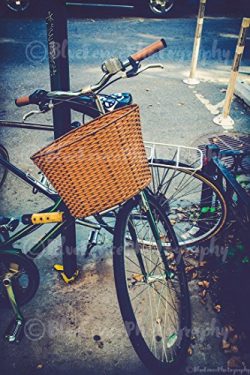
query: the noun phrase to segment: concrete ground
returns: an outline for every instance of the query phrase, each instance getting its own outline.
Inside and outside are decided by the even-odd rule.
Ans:
[[[116,20],[79,20],[70,22],[71,39],[73,44],[71,59],[71,89],[96,81],[99,76],[99,65],[105,56],[120,54],[125,56],[160,37],[166,37],[170,46],[168,52],[160,54],[160,58],[150,61],[160,61],[166,69],[160,71],[149,71],[137,78],[116,83],[110,90],[131,92],[141,109],[144,136],[146,140],[187,145],[197,145],[197,140],[212,134],[222,134],[225,130],[213,123],[213,117],[220,111],[233,54],[233,48],[240,23],[240,19],[211,19],[207,21],[205,37],[198,74],[202,82],[196,87],[183,85],[182,80],[188,75],[195,21],[193,19],[147,20],[141,18]],[[135,354],[125,332],[116,299],[113,276],[111,251],[112,239],[107,235],[105,245],[96,247],[88,261],[84,259],[87,231],[77,227],[79,278],[73,285],[65,285],[52,268],[53,264],[61,261],[60,242],[50,245],[46,252],[36,260],[41,275],[41,283],[35,298],[22,310],[27,320],[26,334],[21,344],[12,346],[0,340],[1,373],[10,375],[57,374],[148,374]],[[44,44],[45,32],[42,21],[7,21],[1,39],[5,54],[0,66],[4,83],[1,89],[1,119],[20,120],[25,110],[16,108],[12,99],[17,96],[27,94],[38,88],[49,88],[47,61],[37,61],[27,59],[27,45],[38,38]],[[219,319],[209,303],[204,306],[199,303],[197,282],[193,281],[191,285],[191,294],[193,321],[196,343],[193,347],[193,354],[188,360],[183,374],[192,373],[210,372],[219,373],[219,368],[226,365],[227,358],[220,350],[220,339],[217,334],[221,328]],[[11,160],[26,171],[37,172],[29,158],[34,152],[52,140],[50,132],[0,128],[1,141],[9,151]],[[32,195],[30,189],[9,174],[1,195],[1,214],[6,215],[16,215],[38,209],[46,203],[37,195]],[[236,98],[233,103],[231,115],[235,120],[234,132],[249,133],[249,109]],[[1,311],[0,332],[4,331],[11,317],[9,312]],[[249,51],[243,60],[242,73],[249,73]],[[52,123],[50,115],[33,117],[32,121]],[[19,244],[25,253],[32,243],[32,239],[25,239]],[[85,42],[89,47],[81,60],[75,53],[81,49]],[[32,235],[33,240],[40,237],[41,233]],[[94,339],[95,335],[101,336],[99,342]],[[39,38],[34,34],[35,30],[39,30]],[[185,36],[181,34],[182,26],[185,31]],[[112,39],[116,31],[117,41]],[[225,38],[225,44],[220,43]]]

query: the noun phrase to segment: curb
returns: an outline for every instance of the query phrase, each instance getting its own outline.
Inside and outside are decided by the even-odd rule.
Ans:
[[[250,108],[250,84],[244,81],[238,81],[236,85],[235,95],[237,96],[244,101],[244,103],[248,105]]]

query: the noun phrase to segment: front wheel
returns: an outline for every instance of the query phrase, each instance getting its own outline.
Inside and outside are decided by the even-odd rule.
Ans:
[[[183,363],[188,349],[190,328],[191,324],[189,295],[183,260],[178,250],[176,238],[169,221],[164,213],[152,196],[149,201],[149,206],[157,226],[163,246],[163,254],[159,249],[159,243],[145,213],[145,209],[139,196],[125,204],[118,214],[115,230],[113,259],[114,265],[114,276],[118,300],[123,320],[130,340],[138,356],[147,367],[158,374],[177,371]],[[171,247],[164,247],[164,243],[171,243]]]

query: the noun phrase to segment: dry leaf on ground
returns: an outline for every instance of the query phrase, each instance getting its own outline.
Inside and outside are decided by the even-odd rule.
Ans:
[[[234,356],[230,358],[227,362],[228,369],[229,368],[231,369],[242,368],[243,364],[242,365],[242,361],[240,357],[238,357]]]
[[[203,281],[199,281],[198,284],[200,286],[204,288],[209,288],[210,283],[208,281],[204,280]]]
[[[219,313],[220,311],[221,313],[222,306],[219,304],[218,304],[214,306],[214,310]]]

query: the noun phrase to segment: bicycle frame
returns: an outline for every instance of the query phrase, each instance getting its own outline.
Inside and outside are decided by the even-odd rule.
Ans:
[[[30,250],[24,255],[29,259],[33,259],[43,252],[46,247],[69,227],[76,220],[69,215],[67,209],[59,196],[28,174],[24,172],[11,163],[0,157],[0,163],[17,176],[41,193],[54,201],[54,204],[37,214],[22,215],[22,223],[29,223],[27,225],[12,236],[0,243],[0,252],[1,256],[6,255],[22,255],[22,251],[11,246],[16,242],[39,228],[44,224],[43,218],[47,217],[47,223],[57,223],[38,242],[34,244]],[[8,330],[6,337],[9,342],[18,342],[20,336],[24,326],[24,318],[19,307],[13,287],[12,280],[16,272],[18,272],[18,267],[16,266],[15,271],[4,274],[4,285],[10,303],[15,316],[15,321]],[[143,209],[150,225],[167,272],[166,279],[172,277],[173,272],[171,272],[166,259],[164,249],[156,223],[148,202],[150,192],[145,190],[140,193]],[[63,279],[67,282],[73,281],[78,275],[79,271],[76,272],[71,279],[68,279],[64,272],[64,263],[63,266],[55,264],[54,268],[61,272]],[[57,214],[62,219],[53,221],[50,217],[53,213],[57,218]],[[83,225],[87,226],[89,225],[82,220],[79,222]],[[92,249],[87,247],[86,255]],[[36,216],[38,224],[33,222]],[[41,218],[43,224],[40,224],[39,217]],[[99,224],[98,229],[102,227]],[[58,212],[60,210],[64,212]],[[71,249],[73,252],[75,249]]]
[[[0,157],[0,164],[2,165],[26,183],[54,202],[54,204],[46,208],[39,213],[51,213],[60,210],[64,212],[68,212],[66,208],[59,196],[52,190],[45,186],[28,173],[24,173],[21,169],[18,168],[13,164]],[[32,258],[36,258],[43,250],[67,228],[71,225],[72,219],[66,214],[64,221],[58,223],[35,245],[30,249],[27,255]],[[16,233],[7,240],[1,243],[0,244],[0,251],[12,247],[13,243],[30,234],[39,228],[40,226],[46,224],[34,224],[30,223]],[[76,222],[81,225],[97,230],[104,228],[110,232],[111,228],[104,222],[101,215],[96,215],[96,223],[89,220],[83,219],[77,219]],[[104,213],[103,212],[103,216],[110,216],[108,211]]]
[[[212,179],[216,178],[217,183],[224,194],[228,203],[233,214],[243,225],[245,221],[248,223],[250,222],[250,197],[242,187],[237,181],[234,175],[225,165],[221,160],[222,157],[231,156],[238,156],[238,152],[233,150],[220,151],[219,147],[213,144],[211,145],[207,145],[206,149],[206,153],[207,163],[203,169]],[[234,201],[232,197],[233,193],[237,195],[237,201]],[[233,165],[234,171],[237,164],[237,160]]]

